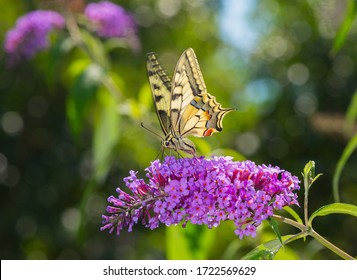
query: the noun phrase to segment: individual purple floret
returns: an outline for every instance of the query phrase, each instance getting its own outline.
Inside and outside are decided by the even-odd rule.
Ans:
[[[65,23],[63,16],[56,12],[47,10],[38,10],[29,13],[19,18],[16,23],[15,27],[7,32],[4,45],[5,51],[8,54],[11,65],[25,59],[32,58],[35,54],[41,50],[47,49],[49,45],[48,38],[48,34],[55,29],[60,29],[64,27]]]
[[[149,182],[137,178],[136,172],[131,171],[129,176],[123,180],[134,195],[130,195],[117,187],[118,197],[110,196],[107,201],[111,204],[107,208],[108,215],[103,215],[103,225],[100,230],[107,230],[111,233],[115,231],[118,236],[123,228],[128,228],[128,231],[132,231],[132,227],[140,221],[147,227],[154,229],[162,223],[168,226],[183,223],[183,227],[188,222],[200,225],[206,225],[210,228],[218,226],[221,221],[232,220],[236,227],[235,234],[241,238],[245,236],[255,236],[257,228],[262,221],[273,215],[273,211],[281,208],[287,205],[298,204],[296,191],[300,189],[298,178],[277,167],[258,165],[251,161],[235,162],[230,157],[196,158],[184,158],[166,157],[162,163],[157,159],[146,169]]]
[[[86,16],[94,25],[95,30],[98,35],[104,38],[123,37],[132,37],[136,33],[137,27],[135,22],[132,16],[125,11],[122,7],[107,1],[103,1],[98,3],[91,3],[86,6],[85,11]]]

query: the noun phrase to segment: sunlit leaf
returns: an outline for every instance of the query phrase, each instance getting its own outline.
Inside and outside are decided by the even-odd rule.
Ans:
[[[344,20],[338,31],[334,40],[333,46],[331,52],[332,55],[336,55],[337,53],[341,48],[344,44],[345,42],[354,20],[356,16],[356,4],[355,0],[349,0],[348,3],[346,11],[346,15]]]
[[[344,214],[351,215],[357,217],[357,206],[349,204],[341,203],[334,203],[322,207],[317,210],[310,216],[309,221],[310,226],[314,218],[320,216],[324,216],[332,214]]]
[[[282,248],[283,244],[278,240],[280,239],[275,239],[260,245],[251,251],[242,258],[244,260],[272,260],[278,251]],[[282,236],[282,238],[283,242],[294,236],[292,235],[288,235],[286,236]]]
[[[124,95],[125,89],[125,83],[122,77],[119,75],[114,71],[108,71],[106,75],[103,80],[103,84],[109,92],[117,101],[118,102],[123,102]]]
[[[87,58],[83,59],[77,59],[75,60],[67,66],[64,77],[71,82],[75,80],[80,75],[81,75],[91,63],[92,62],[88,59]]]
[[[239,252],[240,249],[245,246],[245,243],[243,242],[239,239],[233,239],[226,248],[222,255],[222,259],[233,259],[235,256],[237,252]]]
[[[67,115],[73,132],[77,134],[81,131],[82,125],[87,113],[87,110],[89,106],[93,101],[98,88],[101,83],[104,73],[101,67],[95,64],[91,64],[76,78],[73,84],[70,89],[70,95],[67,102]]]
[[[277,221],[275,219],[270,217],[266,220],[268,221],[270,225],[277,237],[281,244],[282,244],[281,234],[280,233]]]
[[[310,188],[315,181],[323,174],[317,174],[315,177],[315,162],[313,161],[309,161],[304,167],[302,175],[304,178],[304,187],[306,188]],[[306,191],[308,191],[307,189]]]
[[[154,107],[152,95],[149,83],[145,83],[140,89],[138,95],[138,101],[144,105],[148,108],[151,108],[152,111]]]
[[[166,247],[167,259],[173,260],[192,259],[207,259],[209,255],[211,249],[215,241],[215,237],[216,235],[215,231],[211,230],[206,227],[188,224],[184,230],[181,225],[175,226],[171,226],[166,229]]]
[[[347,110],[346,115],[346,119],[345,126],[344,130],[346,135],[351,135],[353,132],[353,130],[357,120],[357,92],[356,90],[353,96]]]
[[[321,176],[324,174],[320,173],[316,175],[312,180],[310,184],[311,185]]]
[[[207,156],[211,154],[212,149],[210,145],[205,139],[199,138],[198,137],[194,138],[192,136],[192,140],[197,148],[199,153],[202,155]]]
[[[172,226],[166,228],[166,249],[167,259],[174,260],[189,260],[194,259],[193,253],[190,247],[188,240],[184,234],[182,228],[179,226]]]
[[[290,207],[289,206],[285,206],[283,209],[291,215],[298,223],[303,224],[303,221],[302,220],[295,210],[294,210]]]
[[[112,51],[118,48],[126,48],[130,47],[126,38],[110,38],[106,40],[104,44],[105,51],[108,52]]]
[[[103,90],[98,92],[98,99],[100,107],[98,109],[98,115],[96,119],[94,130],[93,152],[95,173],[96,180],[99,181],[103,180],[109,170],[113,153],[114,147],[117,143],[120,135],[119,120],[119,114],[117,108],[117,103],[113,98],[107,91]]]
[[[335,201],[338,202],[340,201],[339,194],[339,187],[338,185],[341,174],[345,165],[352,153],[356,150],[357,146],[357,133],[355,136],[350,139],[341,156],[337,164],[335,171],[333,175],[333,183],[332,181],[333,189],[333,193]]]
[[[105,69],[109,69],[110,64],[105,51],[104,46],[100,39],[94,36],[88,32],[83,29],[81,29],[81,38],[84,42],[85,46],[84,45],[84,50],[89,49],[89,53],[91,54],[91,60],[98,64]]]
[[[310,161],[304,166],[303,175],[305,177],[314,177],[315,171],[315,163],[314,161]]]

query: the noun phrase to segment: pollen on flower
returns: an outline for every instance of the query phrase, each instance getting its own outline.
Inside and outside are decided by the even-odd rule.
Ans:
[[[293,204],[298,205],[296,191],[300,189],[298,178],[277,167],[258,165],[251,161],[235,162],[229,157],[197,158],[181,158],[167,157],[161,162],[157,159],[146,169],[148,182],[138,178],[136,172],[131,171],[130,176],[124,179],[125,185],[134,193],[130,195],[118,188],[118,199],[111,196],[108,202],[112,205],[107,208],[107,215],[103,215],[103,225],[100,230],[119,233],[126,227],[130,231],[139,221],[147,227],[154,230],[161,223],[167,226],[181,223],[184,228],[188,222],[199,225],[203,224],[210,228],[218,226],[221,221],[232,220],[236,227],[235,234],[241,238],[256,235],[256,229],[262,221],[273,215],[274,210]],[[141,195],[145,189],[145,196]]]

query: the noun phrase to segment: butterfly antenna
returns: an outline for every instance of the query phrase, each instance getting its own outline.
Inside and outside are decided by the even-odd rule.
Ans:
[[[141,127],[142,127],[151,133],[155,135],[161,139],[162,141],[163,139],[163,137],[154,131],[144,126],[143,122],[141,122]]]

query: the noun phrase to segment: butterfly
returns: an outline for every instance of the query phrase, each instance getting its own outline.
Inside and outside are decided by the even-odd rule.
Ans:
[[[196,56],[192,48],[189,48],[182,54],[177,63],[173,77],[172,82],[158,60],[155,53],[149,53],[147,56],[147,71],[157,115],[164,134],[162,142],[162,146],[177,151],[183,151],[189,154],[195,154],[196,150],[194,143],[186,137],[192,135],[198,137],[210,136],[213,132],[218,132],[222,130],[222,121],[225,115],[236,109],[228,108],[222,108],[220,103],[216,102],[215,97],[208,93],[206,87]]]

